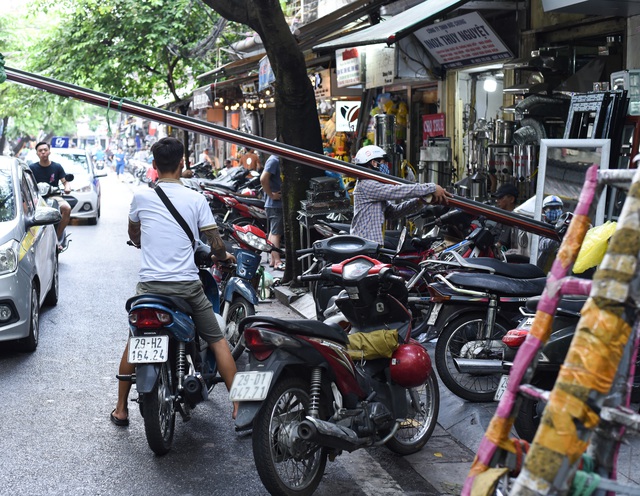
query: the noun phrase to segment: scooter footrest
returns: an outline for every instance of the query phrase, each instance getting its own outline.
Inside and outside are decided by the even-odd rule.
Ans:
[[[116,377],[119,381],[136,383],[136,378],[135,374],[127,375],[123,375],[117,374]]]

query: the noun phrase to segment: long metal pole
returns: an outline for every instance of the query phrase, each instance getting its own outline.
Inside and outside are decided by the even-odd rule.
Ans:
[[[390,184],[409,184],[410,181],[380,173],[319,154],[193,118],[113,96],[5,66],[7,80],[44,90],[51,93],[80,100],[92,104],[114,110],[212,137],[248,148],[253,148],[265,153],[277,155],[285,159],[324,170],[340,173],[360,179],[371,179]],[[529,232],[557,240],[557,235],[550,225],[523,216],[485,205],[459,196],[455,196],[448,201],[450,205],[461,209],[474,215],[480,215],[503,224],[512,225]]]

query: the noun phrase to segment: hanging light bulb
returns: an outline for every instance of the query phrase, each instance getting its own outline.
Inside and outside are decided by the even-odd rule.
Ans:
[[[497,87],[497,81],[493,75],[489,75],[484,79],[483,83],[483,87],[484,91],[491,93],[496,91]]]

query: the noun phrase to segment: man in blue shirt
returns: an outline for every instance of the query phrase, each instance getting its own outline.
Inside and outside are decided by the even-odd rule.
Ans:
[[[282,184],[280,166],[280,158],[272,154],[266,162],[260,180],[265,196],[265,208],[269,224],[269,234],[268,238],[275,246],[279,248],[284,230],[281,189]],[[270,255],[270,263],[269,265],[279,270],[284,270],[284,264],[281,260],[280,253],[276,251],[272,251]]]

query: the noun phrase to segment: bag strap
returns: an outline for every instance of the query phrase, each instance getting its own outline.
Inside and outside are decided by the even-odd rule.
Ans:
[[[164,191],[157,185],[154,189],[162,201],[178,223],[183,229],[189,238],[195,251],[195,239],[192,231],[184,219],[177,210],[171,202]]]

